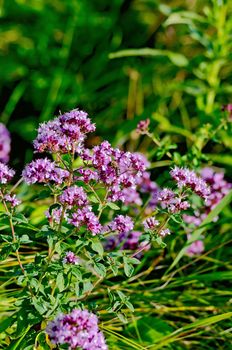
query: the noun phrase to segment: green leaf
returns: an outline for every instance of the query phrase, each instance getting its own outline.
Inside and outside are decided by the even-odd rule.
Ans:
[[[165,56],[169,58],[172,63],[178,66],[187,66],[188,64],[188,59],[182,54],[166,50],[162,50],[147,48],[143,48],[139,49],[133,49],[123,50],[109,54],[109,58],[112,59],[125,57],[138,56],[148,56],[152,57],[161,56]]]
[[[114,210],[120,210],[120,207],[116,205],[116,204],[112,202],[108,202],[107,205],[109,207]]]
[[[107,276],[106,275],[106,269],[104,265],[100,263],[95,263],[94,266],[94,268],[98,275],[102,276],[103,277]]]
[[[3,332],[4,331],[9,327],[15,322],[15,318],[12,316],[10,317],[4,318],[4,319],[0,321],[0,332]]]
[[[35,297],[32,298],[32,303],[37,311],[42,315],[43,314],[47,311],[47,309],[46,305],[43,300],[40,300]]]
[[[58,273],[56,280],[56,284],[60,292],[62,292],[65,288],[64,278],[63,273]]]
[[[168,272],[173,268],[174,268],[184,255],[188,247],[194,242],[199,239],[204,231],[207,230],[207,225],[212,222],[215,217],[219,215],[222,210],[231,202],[232,198],[232,189],[207,216],[202,223],[195,231],[185,245],[178,254],[168,270],[166,271]]]
[[[93,240],[91,244],[92,249],[96,252],[102,257],[104,252],[104,250],[102,244],[98,239],[99,238],[97,238]]]
[[[134,271],[134,269],[133,265],[132,265],[128,263],[126,258],[124,256],[123,260],[124,268],[125,275],[128,277],[131,277]]]
[[[14,215],[13,219],[19,223],[28,223],[28,219],[22,214],[20,213],[18,213]]]
[[[128,322],[128,321],[125,314],[121,313],[117,313],[117,315],[119,319],[122,323],[127,324]]]
[[[147,316],[149,317],[144,317],[135,321],[129,325],[128,330],[130,333],[134,333],[135,329],[136,329],[140,336],[140,337],[144,342],[148,344],[152,344],[165,336],[169,334],[173,331],[173,328],[171,327],[165,322],[161,319],[155,317],[151,317]]]

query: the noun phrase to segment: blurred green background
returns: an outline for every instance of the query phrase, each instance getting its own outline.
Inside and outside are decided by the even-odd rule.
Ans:
[[[13,134],[12,162],[15,167],[20,167],[32,157],[31,142],[35,136],[38,124],[51,118],[56,114],[78,107],[87,111],[97,124],[99,134],[112,142],[121,144],[128,140],[138,120],[149,117],[153,118],[159,131],[173,132],[171,125],[193,132],[203,123],[218,124],[221,105],[231,101],[232,85],[232,61],[232,1],[214,0],[208,1],[184,0],[110,0],[0,0],[1,27],[0,32],[0,59],[1,121],[6,124]],[[231,139],[225,136],[223,147],[231,148]]]

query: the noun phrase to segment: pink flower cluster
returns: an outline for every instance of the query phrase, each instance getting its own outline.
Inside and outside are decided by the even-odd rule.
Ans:
[[[80,168],[79,171],[82,176],[82,179],[87,183],[94,180],[105,185],[108,190],[107,200],[114,202],[119,200],[126,202],[131,190],[133,193],[132,200],[140,203],[137,195],[135,192],[136,187],[146,167],[146,161],[141,154],[121,151],[117,148],[113,148],[108,141],[104,141],[100,145],[93,147],[92,153],[86,149],[81,155],[82,159],[85,161],[87,168]],[[136,197],[134,200],[134,194]]]
[[[33,161],[26,166],[22,173],[22,175],[26,183],[30,184],[39,183],[46,183],[53,182],[57,184],[61,184],[66,180],[67,180],[69,176],[69,172],[57,166],[55,162],[52,161],[47,158],[43,158],[45,159],[38,159],[34,161]]]
[[[171,234],[170,230],[167,227],[166,229],[164,228],[161,229],[161,226],[159,229],[160,222],[153,216],[148,218],[143,221],[143,224],[145,231],[156,231],[156,233],[160,236],[164,238],[166,236]]]
[[[194,192],[201,197],[206,200],[210,194],[210,188],[207,184],[201,177],[197,176],[195,172],[190,170],[186,168],[180,168],[175,166],[171,171],[170,174],[175,181],[176,181],[179,188],[185,187],[189,187]]]
[[[0,123],[0,161],[4,163],[7,163],[9,160],[9,155],[11,147],[11,140],[9,131],[7,129],[4,124]]]
[[[10,194],[6,194],[4,197],[4,200],[8,203],[9,203],[12,208],[13,208],[19,205],[20,203],[21,205],[21,200],[18,199],[15,194],[11,195]]]
[[[15,174],[15,171],[11,169],[6,165],[0,162],[0,184],[6,184],[12,179]]]
[[[87,229],[92,232],[93,235],[100,233],[102,229],[102,227],[96,215],[92,212],[92,208],[89,204],[86,193],[83,188],[75,185],[65,189],[61,195],[59,196],[59,200],[65,209],[64,215],[68,222],[78,228],[81,226],[86,225]]]
[[[134,225],[132,219],[128,216],[119,215],[115,217],[115,218],[112,222],[107,225],[107,229],[108,229],[111,231],[117,231],[118,233],[125,234],[129,233],[132,229],[133,230]]]
[[[77,348],[83,350],[107,350],[108,348],[106,343],[104,337],[103,333],[99,330],[98,323],[98,319],[96,315],[85,310],[74,309],[70,314],[60,314],[57,318],[52,321],[48,323],[46,331],[50,338],[52,342],[58,346],[63,344],[67,344],[69,350],[76,350]]]
[[[141,120],[137,125],[136,131],[140,134],[144,134],[148,133],[149,130],[150,120],[148,119],[144,120]]]
[[[172,190],[165,188],[159,192],[158,196],[158,200],[163,208],[167,209],[169,213],[175,214],[173,213],[178,213],[182,211],[186,210],[190,207],[190,203],[179,196],[179,198]]]
[[[65,257],[63,259],[63,263],[66,264],[77,265],[78,263],[78,258],[72,251],[68,251],[65,255]]]
[[[38,130],[38,135],[34,142],[34,147],[37,152],[64,153],[69,153],[78,152],[82,149],[82,145],[85,138],[88,133],[95,131],[95,125],[91,123],[86,112],[76,109],[59,116],[53,120],[46,123],[41,124]]]
[[[195,210],[193,215],[184,215],[183,217],[186,223],[193,224],[196,226],[199,226],[209,213],[222,199],[229,191],[232,187],[232,184],[227,182],[224,178],[224,172],[216,172],[211,168],[206,167],[201,170],[201,176],[208,186],[210,186],[211,192],[207,198],[204,207]]]
[[[191,224],[198,227],[207,216],[210,212],[222,199],[229,191],[232,187],[232,184],[227,182],[224,178],[224,172],[216,172],[211,168],[207,167],[202,169],[201,173],[202,179],[206,182],[209,187],[210,185],[211,192],[207,199],[205,205],[201,208],[195,210],[193,215],[183,215],[183,218],[186,223]],[[192,256],[200,254],[204,251],[204,244],[202,240],[197,240],[191,244],[188,248],[186,252],[187,255]],[[216,218],[213,220],[217,220],[217,216]]]

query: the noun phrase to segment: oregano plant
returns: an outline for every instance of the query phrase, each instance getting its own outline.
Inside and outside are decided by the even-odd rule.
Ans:
[[[149,121],[143,121],[138,124],[137,131],[152,138],[158,148],[158,160],[167,155],[172,164],[165,187],[161,188],[152,180],[149,169],[150,163],[143,154],[130,152],[113,147],[107,140],[91,148],[87,146],[87,136],[95,131],[95,126],[85,112],[75,109],[39,126],[37,136],[33,144],[35,152],[35,159],[24,167],[21,181],[10,187],[15,173],[8,165],[0,162],[0,197],[2,204],[1,223],[5,225],[4,246],[1,254],[3,259],[14,253],[17,259],[17,266],[12,269],[12,275],[21,290],[19,299],[14,303],[17,311],[13,313],[8,323],[2,327],[6,330],[11,324],[13,331],[9,336],[9,349],[48,349],[57,347],[63,349],[103,350],[108,348],[100,323],[102,311],[93,296],[97,287],[111,278],[123,279],[131,278],[144,253],[150,249],[165,249],[169,239],[184,223],[199,225],[203,219],[203,207],[210,211],[229,190],[231,186],[225,182],[222,175],[216,175],[212,170],[205,170],[200,173],[187,167],[174,164],[172,151],[176,146],[170,145],[162,150],[162,144],[149,130]],[[125,292],[113,288],[111,283],[107,283],[108,300],[105,310],[112,317],[117,317],[123,322],[127,322],[125,309],[134,312],[134,307]],[[27,200],[34,201],[34,206],[47,205],[41,225],[37,225],[31,218]],[[25,254],[25,247],[30,247],[32,243],[43,247],[28,264],[23,264],[21,257]],[[29,186],[35,189],[32,197],[26,198],[23,204],[17,196],[18,187],[23,185],[25,190]],[[189,249],[189,255],[196,253],[197,249],[196,244]],[[221,180],[220,191],[214,186]]]

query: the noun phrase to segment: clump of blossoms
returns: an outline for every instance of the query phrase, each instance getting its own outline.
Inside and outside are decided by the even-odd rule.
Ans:
[[[6,184],[12,179],[15,174],[15,171],[11,169],[6,165],[0,162],[0,184]]]
[[[85,167],[78,169],[82,177],[81,177],[87,184],[94,180],[103,184],[107,190],[107,192],[105,200],[113,202],[118,201],[126,202],[127,200],[128,191],[134,191],[142,175],[146,168],[146,161],[141,154],[121,151],[117,148],[113,148],[107,140],[98,145],[93,148],[92,152],[86,150],[80,155],[84,162]]]
[[[184,221],[192,227],[196,227],[200,225],[207,216],[222,199],[230,190],[232,188],[232,184],[228,182],[224,179],[224,174],[222,171],[218,172],[208,167],[204,167],[200,173],[202,178],[210,188],[210,193],[206,201],[203,206],[194,209],[194,215],[183,214]],[[186,252],[189,256],[192,256],[200,254],[204,251],[204,244],[202,240],[197,240],[191,244],[188,248]],[[189,233],[188,235],[189,239],[191,236]],[[217,216],[214,220],[215,221],[217,220]]]
[[[180,188],[187,187],[187,188],[191,188],[191,190],[201,197],[206,200],[210,194],[210,189],[205,180],[201,177],[197,176],[195,172],[185,168],[174,167],[171,171],[170,173],[173,179],[177,182],[177,186]]]
[[[85,350],[108,350],[103,334],[99,329],[98,324],[98,320],[96,315],[87,311],[87,310],[74,309],[70,314],[60,314],[57,318],[52,321],[48,323],[46,330],[47,333],[52,342],[57,345],[67,344],[70,350],[80,349]]]
[[[9,160],[9,155],[11,148],[11,139],[10,134],[8,130],[5,126],[4,124],[0,123],[0,161],[4,163],[7,163]]]
[[[61,154],[78,152],[83,148],[83,143],[88,133],[95,131],[95,125],[91,123],[86,112],[75,109],[60,116],[49,122],[41,124],[38,130],[38,135],[34,142],[35,151],[40,153],[44,152],[55,153],[63,153]]]
[[[48,183],[53,182],[57,184],[61,184],[66,180],[67,180],[69,176],[69,172],[57,166],[55,162],[53,162],[47,158],[43,158],[45,159],[38,159],[34,161],[33,161],[25,167],[22,174],[24,179],[26,183],[30,184],[39,183]]]

